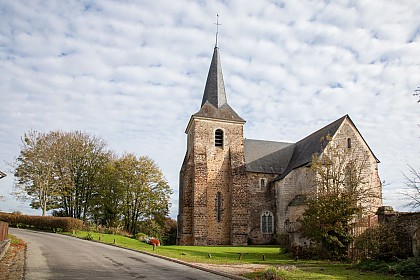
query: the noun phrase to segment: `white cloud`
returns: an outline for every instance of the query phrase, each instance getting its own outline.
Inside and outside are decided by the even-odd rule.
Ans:
[[[185,151],[185,128],[191,114],[198,111],[215,40],[216,13],[220,13],[219,40],[224,77],[229,103],[247,122],[244,133],[247,138],[296,141],[345,114],[350,115],[381,162],[379,169],[382,179],[392,183],[384,188],[385,201],[399,207],[403,204],[394,198],[403,184],[402,172],[408,170],[406,164],[420,167],[418,145],[420,130],[416,125],[419,121],[418,105],[412,93],[419,86],[420,66],[420,26],[416,17],[420,12],[419,1],[247,1],[126,1],[33,1],[5,0],[0,5],[0,88],[2,108],[0,112],[0,170],[8,170],[6,162],[12,162],[19,152],[19,140],[23,133],[31,129],[46,131],[56,129],[85,131],[104,138],[112,149],[120,153],[125,151],[152,157],[162,168],[175,192],[172,201],[177,204],[178,173]],[[13,181],[10,175],[0,181],[0,194],[8,196],[7,202],[0,205],[1,209],[10,211],[29,208],[16,203],[9,195]],[[172,217],[176,215],[177,206],[173,205]]]

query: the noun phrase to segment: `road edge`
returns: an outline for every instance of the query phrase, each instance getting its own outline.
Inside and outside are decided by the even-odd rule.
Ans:
[[[71,237],[87,241],[95,242],[95,243],[107,245],[112,246],[131,251],[145,254],[151,256],[159,258],[170,261],[184,265],[197,269],[211,273],[217,275],[229,278],[235,280],[248,280],[250,279],[237,275],[235,275],[219,271],[218,271],[203,267],[190,263],[176,259],[156,254],[151,253],[146,251],[138,250],[121,246],[117,244],[104,243],[96,240],[87,240],[82,237],[73,236],[73,235],[60,234],[60,235],[65,236]]]

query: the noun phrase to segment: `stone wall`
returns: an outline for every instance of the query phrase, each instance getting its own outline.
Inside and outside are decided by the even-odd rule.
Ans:
[[[262,173],[248,173],[246,176],[246,186],[249,192],[248,209],[248,244],[267,244],[275,242],[273,236],[275,229],[275,218],[276,208],[275,191],[274,184],[270,182],[277,176],[276,174]],[[273,213],[274,228],[273,233],[267,233],[263,234],[261,228],[261,216],[266,211]],[[263,187],[260,186],[260,181],[262,178],[266,179],[266,185]]]
[[[276,182],[275,191],[276,189],[276,233],[289,233],[289,237],[293,244],[298,245],[308,241],[300,236],[300,226],[299,219],[305,210],[305,205],[293,202],[301,196],[315,190],[314,177],[310,164],[295,169],[288,174],[284,179]],[[363,166],[362,182],[363,180],[363,189],[369,194],[364,197],[362,203],[367,209],[366,216],[362,219],[368,218],[375,215],[376,209],[382,205],[382,187],[378,173],[378,163],[376,159],[357,130],[347,118],[333,136],[328,146],[334,149],[342,150],[344,155],[355,159]]]
[[[178,225],[178,244],[187,245],[214,245],[247,244],[247,224],[248,220],[247,203],[247,191],[244,184],[245,167],[243,147],[243,123],[231,122],[213,119],[193,118],[188,131],[187,153],[180,174],[180,193]],[[223,131],[223,146],[215,146],[215,132],[218,128]]]
[[[415,256],[419,256],[420,248],[420,212],[400,212],[394,211],[391,206],[383,206],[378,208],[377,214],[378,216],[378,221],[380,225],[384,225],[394,223],[400,234],[402,234],[399,239],[400,245],[405,248],[409,251]]]

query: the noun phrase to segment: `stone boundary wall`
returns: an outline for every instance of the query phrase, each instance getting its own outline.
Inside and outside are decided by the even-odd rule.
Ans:
[[[399,228],[403,229],[406,234],[406,237],[402,245],[406,247],[411,250],[414,256],[419,256],[420,248],[420,212],[400,212],[394,211],[391,206],[383,206],[378,208],[377,214],[378,218],[379,225],[385,225],[390,223],[395,222]]]

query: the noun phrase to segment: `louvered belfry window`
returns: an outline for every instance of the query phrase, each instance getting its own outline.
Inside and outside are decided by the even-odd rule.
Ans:
[[[223,130],[219,129],[218,128],[215,132],[215,146],[218,147],[223,147]]]

